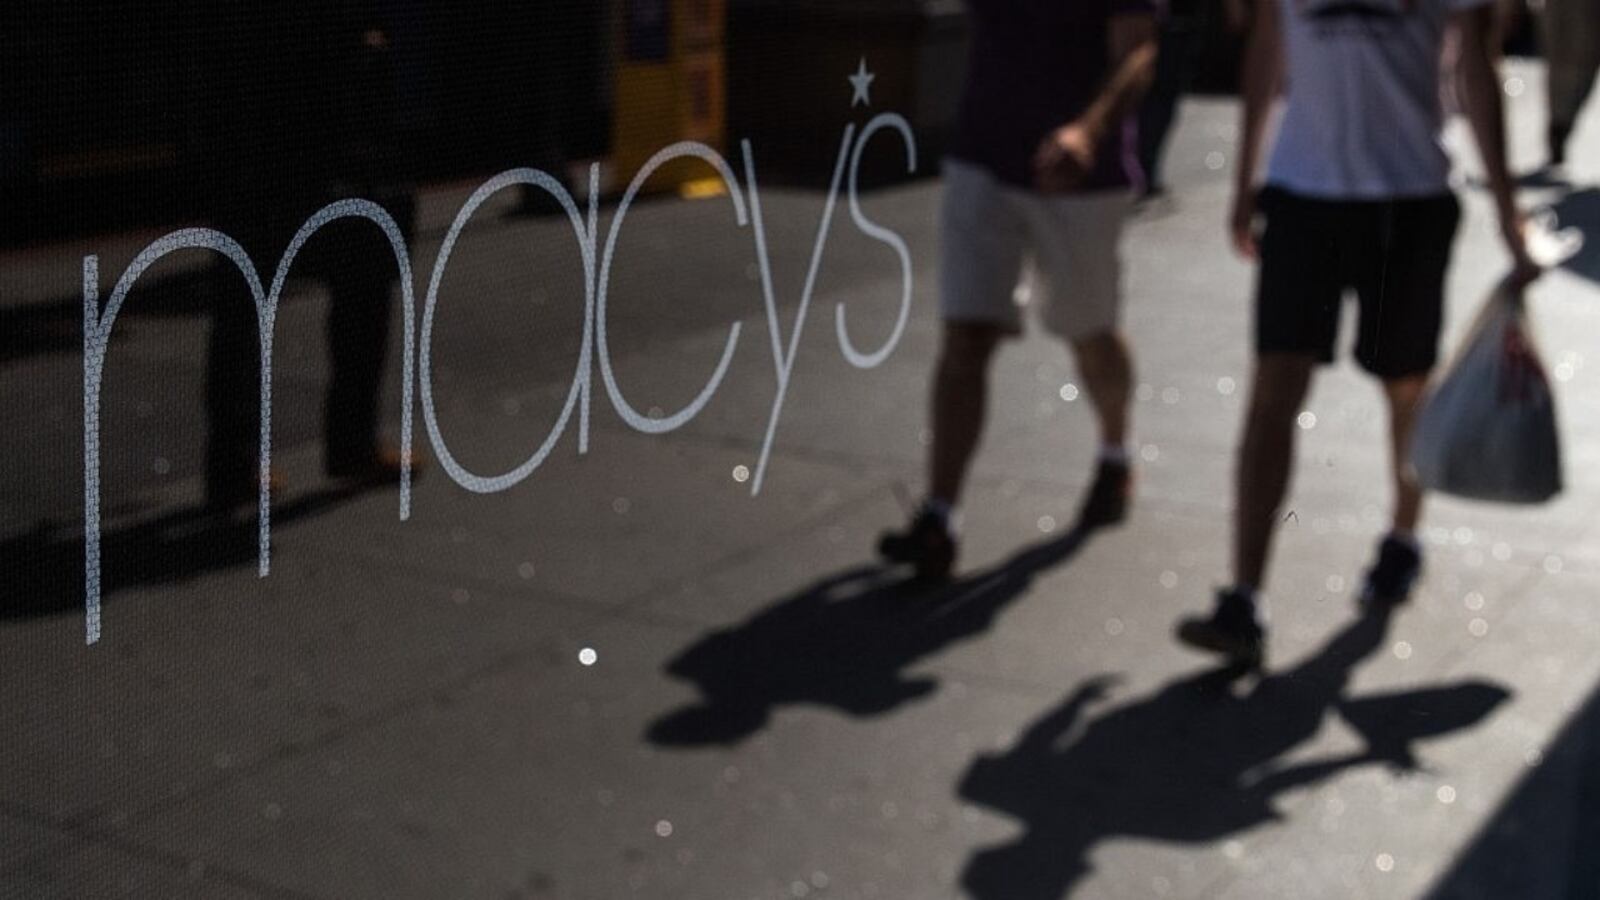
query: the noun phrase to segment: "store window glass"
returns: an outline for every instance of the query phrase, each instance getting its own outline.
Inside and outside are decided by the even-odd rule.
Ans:
[[[1560,0],[1532,9],[1475,0],[638,0],[13,3],[0,16],[0,897],[549,898],[1568,897],[1596,884],[1594,653],[1586,360],[1595,326],[1596,129],[1581,113],[1600,58],[1600,19]]]

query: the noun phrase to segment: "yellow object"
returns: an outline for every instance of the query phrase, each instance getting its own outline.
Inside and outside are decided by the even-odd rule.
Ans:
[[[687,180],[678,185],[678,195],[684,199],[704,199],[721,197],[727,194],[727,187],[721,177],[711,176]]]
[[[697,141],[724,152],[726,119],[725,64],[725,0],[622,0],[615,84],[615,106],[612,133],[612,167],[624,186],[657,151],[678,141]],[[703,161],[679,159],[662,166],[645,185],[647,191],[679,190],[686,196],[707,196],[688,186],[711,175]]]

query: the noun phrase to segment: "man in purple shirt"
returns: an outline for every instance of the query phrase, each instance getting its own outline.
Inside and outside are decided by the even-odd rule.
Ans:
[[[984,422],[989,365],[1002,337],[1021,334],[1023,303],[1037,308],[1043,326],[1069,343],[1099,421],[1102,445],[1096,478],[1079,514],[1079,527],[1111,525],[1124,519],[1133,478],[1126,446],[1132,362],[1119,326],[1121,284],[1120,237],[1135,186],[1143,179],[1136,160],[1136,136],[1130,117],[1153,77],[1156,54],[1155,0],[968,0],[974,26],[970,62],[953,149],[944,166],[945,193],[942,212],[941,310],[946,326],[934,377],[928,495],[907,529],[883,535],[879,550],[889,561],[912,564],[922,577],[945,578],[955,562],[954,509]]]

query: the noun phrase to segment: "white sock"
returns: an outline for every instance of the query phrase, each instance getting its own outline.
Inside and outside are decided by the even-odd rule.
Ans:
[[[1112,444],[1102,443],[1099,450],[1099,460],[1103,462],[1118,465],[1127,465],[1132,458],[1126,444]]]
[[[1414,532],[1410,530],[1393,529],[1388,533],[1387,537],[1400,543],[1416,551],[1421,551],[1420,543]]]

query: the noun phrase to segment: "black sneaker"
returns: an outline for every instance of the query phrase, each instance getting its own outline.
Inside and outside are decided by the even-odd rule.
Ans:
[[[913,565],[919,578],[943,580],[949,577],[955,562],[957,546],[944,518],[925,508],[917,514],[905,530],[886,532],[881,536],[878,549],[881,556],[889,562]]]
[[[1099,464],[1095,479],[1079,512],[1078,523],[1079,528],[1095,528],[1119,524],[1126,519],[1132,492],[1133,476],[1131,464],[1125,461],[1102,460]]]
[[[1393,605],[1404,602],[1409,596],[1421,573],[1422,565],[1421,554],[1414,544],[1389,536],[1380,543],[1375,564],[1368,570],[1361,598],[1364,603],[1372,604]]]
[[[1209,617],[1184,619],[1179,622],[1176,632],[1179,641],[1194,648],[1222,655],[1234,664],[1251,669],[1259,668],[1264,658],[1265,630],[1256,617],[1255,605],[1251,599],[1237,590],[1218,591],[1216,608]]]

